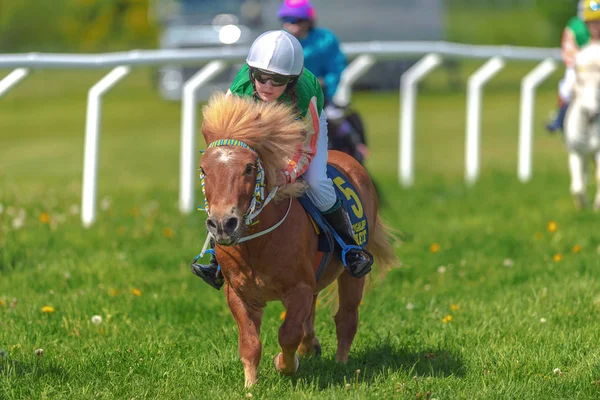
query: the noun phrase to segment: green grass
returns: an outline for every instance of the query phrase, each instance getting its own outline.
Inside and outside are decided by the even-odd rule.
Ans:
[[[415,187],[403,190],[397,182],[397,149],[398,99],[396,94],[357,93],[355,104],[366,120],[373,155],[367,166],[383,192],[383,217],[403,232],[403,244],[397,249],[403,265],[389,273],[384,282],[373,282],[361,305],[359,330],[347,366],[335,364],[334,304],[319,304],[315,326],[323,347],[323,358],[303,361],[299,373],[294,378],[280,377],[272,367],[282,306],[274,302],[267,307],[262,328],[263,352],[260,382],[248,392],[259,399],[302,398],[528,398],[599,398],[600,354],[597,345],[600,305],[598,216],[590,212],[575,213],[569,195],[566,157],[560,138],[548,136],[540,127],[554,105],[557,76],[540,88],[537,105],[533,181],[522,185],[516,178],[519,77],[533,65],[516,64],[501,73],[486,89],[482,129],[482,176],[475,187],[463,185],[465,92],[447,90],[441,70],[426,80],[418,104]],[[40,72],[0,101],[0,346],[0,399],[46,398],[173,399],[246,397],[237,347],[237,330],[221,292],[212,290],[189,272],[188,264],[204,242],[203,214],[182,217],[177,210],[180,104],[161,101],[150,87],[148,71],[138,70],[105,97],[101,143],[99,197],[105,203],[93,228],[83,229],[75,212],[80,202],[86,87],[102,74],[98,71],[86,73]],[[12,221],[25,209],[24,227],[14,230]],[[557,232],[546,231],[551,219],[559,223]],[[479,64],[465,64],[461,70],[464,76]],[[103,316],[101,326],[90,322],[93,315]],[[42,306],[55,307],[53,314],[42,314]],[[438,253],[429,252],[435,242],[441,247]],[[39,221],[44,212],[51,222]],[[43,357],[33,353],[42,347]]]

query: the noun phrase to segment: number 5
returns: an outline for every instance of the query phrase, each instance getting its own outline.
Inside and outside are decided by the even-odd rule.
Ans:
[[[351,206],[352,209],[357,218],[362,218],[364,214],[362,205],[358,196],[352,188],[348,187],[344,187],[345,182],[343,178],[338,176],[334,180],[334,182],[343,193],[348,200],[353,200],[355,204]]]

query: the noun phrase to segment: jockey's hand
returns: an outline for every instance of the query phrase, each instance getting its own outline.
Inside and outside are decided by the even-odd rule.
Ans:
[[[284,186],[287,182],[287,177],[283,170],[282,172],[281,170],[276,172],[276,178],[275,185],[278,186]]]
[[[361,143],[357,145],[357,150],[363,157],[363,159],[367,159],[368,158],[370,154],[369,150],[367,146]]]

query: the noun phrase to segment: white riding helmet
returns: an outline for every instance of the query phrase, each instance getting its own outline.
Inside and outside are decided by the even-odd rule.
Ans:
[[[282,75],[291,76],[298,76],[302,73],[304,62],[304,58],[303,49],[299,41],[291,34],[283,30],[273,30],[261,34],[253,43],[250,49],[246,62],[251,68],[255,68]]]

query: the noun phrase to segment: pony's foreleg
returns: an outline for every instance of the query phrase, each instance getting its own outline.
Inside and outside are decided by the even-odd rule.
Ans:
[[[304,334],[305,321],[310,317],[314,296],[314,291],[309,285],[300,285],[290,290],[284,297],[283,302],[286,311],[285,318],[283,323],[279,330],[278,337],[282,352],[276,355],[274,362],[275,368],[281,373],[285,375],[290,375],[295,373],[299,366],[299,359],[296,353]]]
[[[258,367],[260,362],[262,350],[262,346],[259,335],[263,309],[255,307],[250,307],[243,299],[239,297],[229,285],[226,285],[225,289],[228,305],[237,324],[239,335],[239,353],[244,367],[245,383],[245,387],[249,387],[257,382],[258,376]]]
[[[595,211],[600,211],[600,152],[598,152],[594,155],[595,159],[595,163],[596,171],[595,170],[596,178],[596,193],[593,207]]]
[[[309,317],[305,320],[304,327],[304,334],[300,345],[298,351],[301,356],[307,356],[311,355],[320,356],[321,354],[321,347],[319,342],[315,335],[314,322],[316,310],[316,306],[317,294],[313,295],[313,300],[311,310]]]
[[[339,308],[335,316],[336,330],[338,342],[336,357],[337,362],[347,363],[349,351],[358,328],[358,308],[362,298],[365,281],[365,278],[357,278],[351,277],[345,270],[338,279]]]
[[[571,185],[570,189],[576,209],[581,209],[586,208],[587,202],[585,187],[586,176],[585,167],[585,161],[583,156],[575,151],[569,151],[569,166],[571,177]]]

